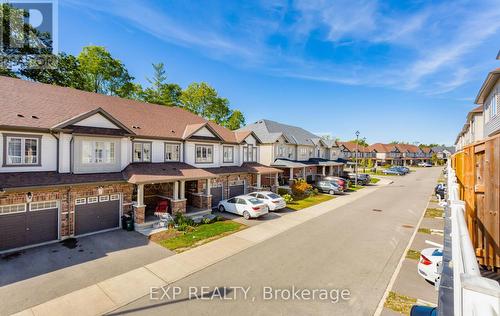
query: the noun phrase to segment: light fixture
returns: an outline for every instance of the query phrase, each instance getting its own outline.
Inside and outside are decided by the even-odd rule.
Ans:
[[[33,196],[32,192],[28,192],[27,194],[26,192],[25,199],[26,197],[26,202],[29,203],[32,201],[33,197]]]
[[[104,188],[101,186],[99,186],[98,189],[98,195],[102,195],[104,191]]]

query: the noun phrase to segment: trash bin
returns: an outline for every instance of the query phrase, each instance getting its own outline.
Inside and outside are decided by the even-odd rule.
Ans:
[[[123,215],[121,219],[122,219],[122,229],[129,231],[133,231],[134,229],[134,223],[133,218],[129,215]]]

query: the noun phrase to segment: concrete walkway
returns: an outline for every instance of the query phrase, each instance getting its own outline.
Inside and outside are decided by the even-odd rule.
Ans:
[[[108,313],[144,296],[149,294],[151,287],[164,286],[175,282],[216,263],[312,219],[359,199],[392,182],[388,179],[383,179],[376,185],[367,187],[350,195],[337,198],[253,227],[244,230],[223,238],[216,240],[193,249],[161,260],[65,295],[21,312],[15,315],[49,315],[53,316],[62,315],[100,315]]]

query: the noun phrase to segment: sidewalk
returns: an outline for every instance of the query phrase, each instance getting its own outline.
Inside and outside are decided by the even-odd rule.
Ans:
[[[255,226],[200,246],[191,250],[172,256],[71,293],[65,295],[23,311],[14,315],[66,315],[70,314],[79,315],[101,315],[117,309],[141,297],[148,295],[151,287],[164,286],[186,277],[218,262],[303,223],[361,198],[393,182],[388,179],[382,179],[376,186],[367,187],[351,195],[338,198],[295,212],[272,221]]]

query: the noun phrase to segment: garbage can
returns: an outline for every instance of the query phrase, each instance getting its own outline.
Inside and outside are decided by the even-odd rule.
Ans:
[[[133,218],[129,215],[123,215],[121,219],[122,219],[122,229],[129,231],[133,231],[134,229],[134,223]]]

